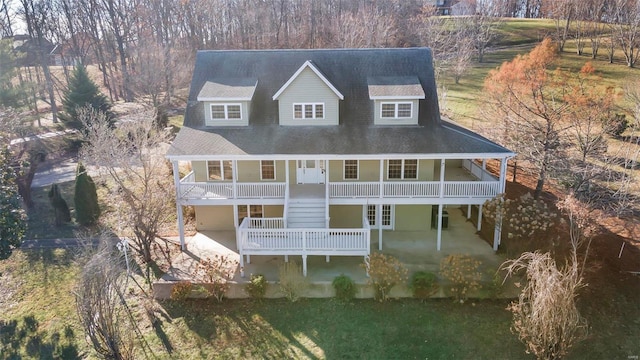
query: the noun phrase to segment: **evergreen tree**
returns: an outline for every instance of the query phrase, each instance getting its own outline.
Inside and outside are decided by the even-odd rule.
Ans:
[[[79,162],[77,169],[75,184],[75,194],[74,198],[76,215],[76,219],[78,223],[85,226],[94,224],[100,216],[100,210],[98,202],[96,187],[94,182],[87,172],[84,166]]]
[[[63,102],[63,108],[64,112],[59,115],[61,119],[71,126],[79,129],[83,126],[78,116],[78,109],[88,106],[98,111],[105,113],[110,122],[114,120],[114,115],[111,110],[111,105],[106,96],[101,93],[95,83],[89,78],[87,70],[82,64],[78,64],[75,68],[69,80],[68,88],[64,95]]]
[[[8,150],[0,150],[0,261],[11,256],[13,249],[20,247],[25,234],[27,226],[26,215],[21,205],[21,199],[15,182],[16,176],[15,172],[9,163]]]
[[[71,221],[70,211],[66,202],[62,197],[60,193],[59,188],[57,184],[53,184],[48,194],[49,200],[54,210],[56,227],[63,224]]]
[[[8,40],[0,40],[0,106],[5,106],[17,108],[22,105],[26,97],[26,92],[21,86],[14,83],[14,79],[17,73],[16,70],[17,65],[16,61],[17,59],[12,45],[12,41],[7,39]]]

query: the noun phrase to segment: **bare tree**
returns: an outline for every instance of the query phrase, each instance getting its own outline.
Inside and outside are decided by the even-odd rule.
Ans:
[[[98,250],[87,259],[81,257],[82,269],[75,288],[76,310],[82,326],[89,342],[102,358],[119,360],[134,359],[133,327],[131,323],[125,299],[125,294],[127,283],[127,275],[123,257],[117,253],[113,246],[107,244],[107,239],[103,235]]]
[[[20,0],[22,7],[21,11],[23,16],[24,23],[26,24],[29,35],[35,43],[37,56],[45,78],[45,87],[48,94],[52,115],[53,122],[57,124],[57,107],[55,98],[53,78],[49,66],[49,50],[45,47],[46,36],[50,29],[53,20],[49,16],[51,10],[49,1],[41,0]]]
[[[88,109],[84,109],[78,113],[86,129],[86,144],[81,150],[81,156],[86,164],[98,166],[114,184],[111,189],[112,197],[122,211],[123,221],[132,238],[133,247],[146,263],[151,261],[152,248],[162,227],[169,222],[174,211],[172,204],[167,199],[174,190],[170,170],[166,163],[162,146],[169,143],[169,132],[154,129],[154,111],[137,112],[121,120],[117,129],[113,128],[103,113]]]
[[[586,15],[586,32],[590,42],[591,50],[591,58],[596,59],[600,46],[602,43],[607,27],[606,23],[603,21],[606,13],[607,7],[604,0],[594,0],[590,2],[591,6]]]
[[[558,50],[562,52],[569,36],[570,25],[575,16],[575,5],[573,1],[568,0],[566,1],[551,1],[545,3],[545,13],[554,20],[556,32],[555,33],[554,39],[558,45]]]
[[[478,1],[476,4],[476,11],[474,15],[461,19],[466,19],[465,32],[469,37],[474,48],[475,48],[478,62],[483,63],[485,52],[498,35],[498,29],[503,19],[497,15],[501,12],[497,7],[499,3],[491,1]]]
[[[640,2],[636,0],[617,0],[612,3],[614,20],[615,37],[620,45],[625,57],[626,62],[628,67],[634,67],[638,57],[638,50],[640,34]]]

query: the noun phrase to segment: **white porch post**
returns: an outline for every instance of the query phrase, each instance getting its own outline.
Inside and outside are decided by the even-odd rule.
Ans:
[[[378,204],[376,210],[376,223],[378,227],[379,239],[379,251],[382,251],[382,230],[383,232],[382,225],[382,204]]]
[[[303,274],[306,278],[307,274],[307,256],[306,252],[307,246],[307,231],[303,231],[302,236],[302,241],[303,251],[302,255],[303,265]]]
[[[238,198],[237,189],[237,179],[238,175],[237,166],[237,160],[232,160],[232,184],[233,198],[236,199]]]
[[[180,202],[180,177],[179,170],[178,161],[172,161],[172,165],[176,192],[177,221],[179,233],[179,238],[180,242],[181,250],[186,250],[184,231],[184,227],[183,212],[182,206]]]
[[[494,235],[493,250],[497,251],[499,246],[501,242],[501,236],[502,218],[501,213],[497,213],[495,222]],[[506,175],[508,159],[504,157],[501,161],[500,174],[500,193],[504,193],[506,188]]]
[[[286,186],[289,187],[290,180],[289,167],[289,159],[287,159],[286,161],[285,159],[285,164],[286,182]]]
[[[471,204],[468,204],[467,213],[467,220],[470,219],[471,215]]]
[[[500,184],[501,188],[500,189],[500,193],[504,193],[506,189],[506,176],[508,163],[508,159],[504,157],[501,161],[500,178]]]
[[[486,170],[486,163],[487,163],[486,159],[483,158],[482,161],[482,169],[485,170]]]
[[[477,231],[479,231],[481,230],[482,218],[482,209],[483,205],[481,203],[478,208],[478,212],[477,227]]]
[[[383,205],[379,204],[376,209],[376,223],[378,226],[378,233],[379,237],[378,241],[379,245],[379,251],[382,251],[382,240],[383,242],[382,225],[381,220],[382,206]],[[384,189],[384,159],[380,159],[379,166],[379,198],[382,199],[384,195],[383,193]]]
[[[330,224],[329,222],[330,218],[329,211],[330,187],[330,177],[329,168],[330,168],[329,164],[329,160],[324,160],[325,174],[325,192],[326,190],[325,197],[326,201],[325,208],[325,228],[329,228]]]
[[[441,251],[442,231],[442,211],[444,195],[444,188],[445,168],[446,164],[445,159],[441,159],[440,180],[440,197],[438,209],[438,216],[437,239],[437,251]]]
[[[236,235],[236,242],[237,250],[240,251],[240,241],[239,226],[238,207],[237,203],[233,205],[234,224]]]
[[[380,159],[379,170],[379,198],[383,198],[383,192],[384,184],[383,186],[384,176],[384,160],[382,159]]]

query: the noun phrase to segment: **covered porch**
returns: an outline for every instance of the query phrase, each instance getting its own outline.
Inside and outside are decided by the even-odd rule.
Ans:
[[[466,205],[461,208],[449,206],[449,227],[442,230],[441,250],[437,252],[437,228],[424,231],[391,231],[383,230],[383,240],[382,253],[397,257],[408,269],[410,274],[419,270],[438,272],[441,259],[451,254],[468,254],[481,261],[483,273],[490,270],[495,271],[504,260],[502,256],[498,255],[489,244],[476,234],[476,227],[466,219]],[[229,255],[240,263],[240,254],[237,248],[236,231],[203,231],[185,240],[187,250],[174,259],[174,267],[166,276],[166,280],[187,279],[190,271],[194,269],[198,259],[209,257],[219,254]],[[307,276],[312,283],[331,282],[337,275],[344,274],[349,276],[357,283],[363,284],[368,282],[362,256],[331,256],[328,261],[325,255],[309,255],[307,261]],[[270,281],[277,282],[279,265],[285,261],[285,255],[252,255],[250,263],[244,262],[244,272],[247,278],[242,278],[239,265],[236,270],[234,281],[241,283],[248,279],[249,274],[262,274]],[[370,230],[371,249],[378,249],[378,230]],[[289,255],[287,260],[302,263],[302,257],[298,255]]]

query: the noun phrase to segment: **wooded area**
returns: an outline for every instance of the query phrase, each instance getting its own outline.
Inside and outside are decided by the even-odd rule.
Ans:
[[[312,1],[304,0],[217,0],[211,1],[141,0],[0,0],[0,34],[3,38],[24,39],[16,63],[26,69],[17,73],[21,83],[35,83],[27,93],[32,100],[23,100],[34,108],[36,98],[49,102],[56,121],[56,92],[60,92],[69,76],[71,66],[79,62],[98,65],[102,78],[102,83],[112,101],[132,101],[137,97],[143,97],[155,106],[171,103],[176,89],[186,86],[195,50],[216,49],[375,47],[429,46],[433,48],[438,69],[449,71],[458,82],[473,59],[482,62],[485,51],[495,40],[501,17],[553,18],[556,24],[556,32],[551,34],[563,49],[566,40],[574,40],[580,53],[589,44],[594,58],[600,49],[606,49],[612,62],[616,50],[622,50],[627,66],[634,66],[637,59],[637,38],[640,33],[640,9],[636,0],[590,1],[506,0],[482,1],[464,0],[453,5],[451,13],[467,16],[445,17],[435,16],[438,12],[437,2],[425,0],[381,0],[359,1],[331,0]],[[51,64],[63,65],[65,79],[57,79],[48,68]]]

